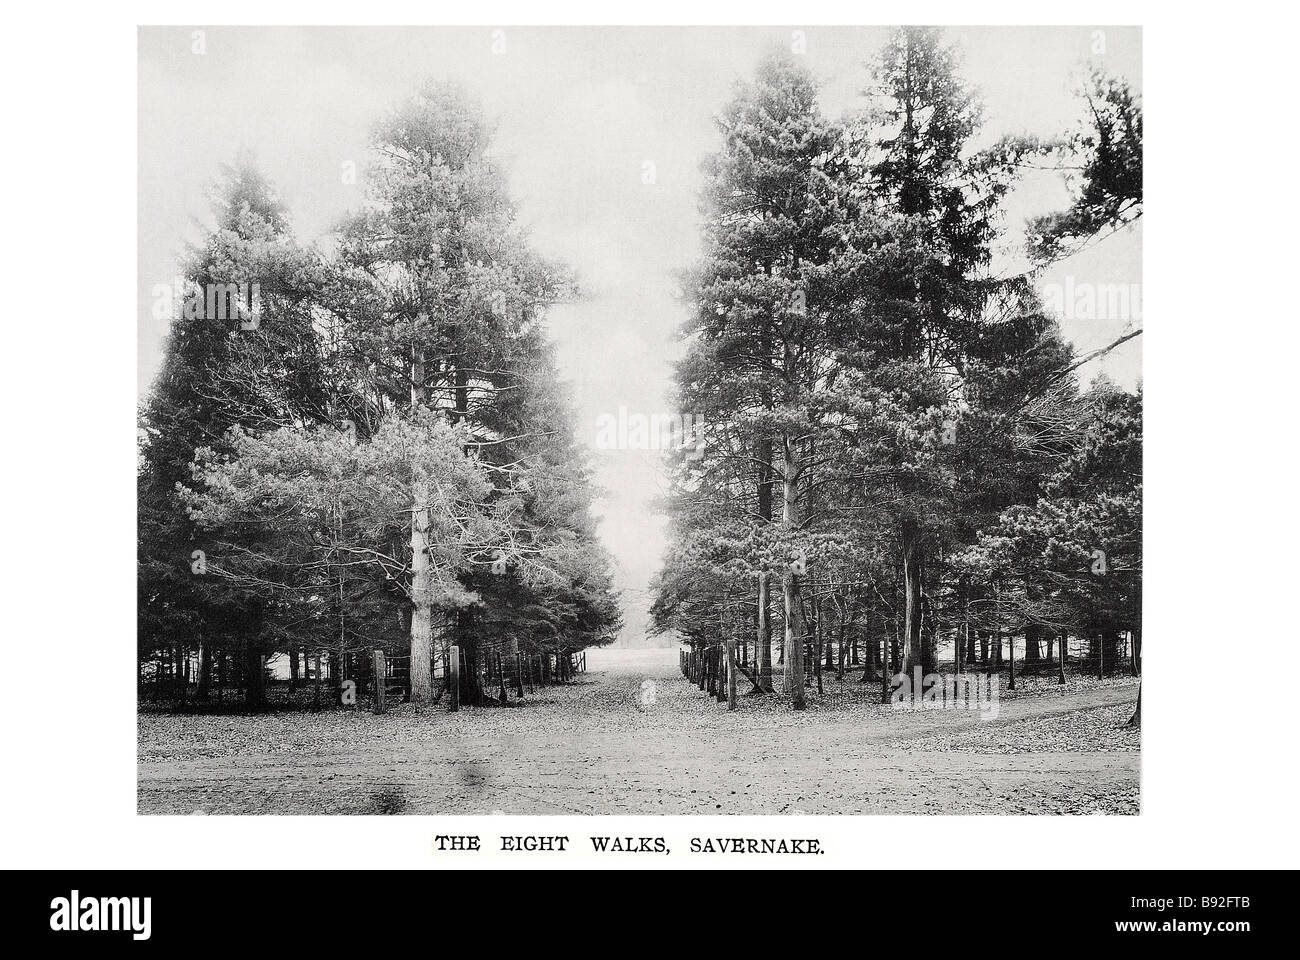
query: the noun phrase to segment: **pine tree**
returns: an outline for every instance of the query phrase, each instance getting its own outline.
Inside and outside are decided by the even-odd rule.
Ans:
[[[685,332],[692,346],[678,373],[679,403],[703,424],[704,459],[690,468],[718,489],[719,472],[748,487],[739,502],[748,516],[753,544],[749,574],[761,599],[756,616],[760,666],[759,689],[765,689],[771,660],[765,592],[771,575],[780,576],[785,630],[786,688],[797,710],[805,705],[803,649],[806,633],[802,587],[810,548],[805,537],[812,457],[822,428],[816,399],[832,347],[826,335],[832,328],[821,319],[823,289],[831,286],[833,241],[827,238],[841,211],[836,207],[835,154],[840,132],[818,112],[813,78],[787,58],[773,54],[763,61],[753,82],[742,87],[719,120],[725,144],[708,169],[706,254],[690,279],[696,311]]]

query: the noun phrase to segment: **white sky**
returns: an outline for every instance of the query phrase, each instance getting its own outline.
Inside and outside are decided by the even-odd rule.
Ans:
[[[595,449],[596,424],[601,414],[667,412],[666,396],[683,310],[673,296],[675,274],[698,254],[700,160],[719,145],[712,118],[770,45],[790,45],[793,29],[804,29],[807,65],[823,83],[822,108],[833,117],[856,107],[868,74],[863,62],[876,54],[891,32],[887,27],[557,27],[499,28],[206,28],[203,55],[192,52],[192,28],[142,28],[139,35],[139,237],[138,386],[143,394],[158,369],[166,324],[151,317],[150,287],[173,278],[184,242],[198,238],[209,217],[205,188],[242,145],[250,147],[286,202],[301,240],[316,240],[363,198],[364,172],[356,185],[343,184],[342,165],[349,160],[364,171],[371,124],[428,76],[456,78],[480,98],[497,124],[497,152],[509,172],[511,192],[539,250],[574,267],[584,288],[583,300],[554,309],[549,320],[563,375],[571,381],[598,480],[608,492],[601,504],[601,534],[619,563],[629,641],[645,628],[646,586],[665,544],[663,521],[647,505],[662,487],[659,452]],[[1136,27],[950,28],[966,52],[964,74],[984,94],[987,137],[1020,132],[1051,134],[1065,131],[1079,114],[1074,94],[1090,60],[1141,88],[1141,35]],[[1141,228],[1132,228],[1054,268],[1046,283],[1138,284],[1141,279]],[[1066,195],[1057,174],[1040,174],[1010,198],[1007,227],[1016,235],[1025,217],[1062,206]],[[1062,327],[1081,353],[1114,340],[1125,321],[1065,318]],[[1140,379],[1140,337],[1095,365],[1128,388]],[[1094,31],[1104,29],[1105,54],[1093,55]],[[654,163],[655,183],[642,182],[645,161]]]

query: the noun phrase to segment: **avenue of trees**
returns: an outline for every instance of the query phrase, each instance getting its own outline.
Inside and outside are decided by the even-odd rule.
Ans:
[[[426,705],[440,696],[434,667],[455,644],[462,659],[460,702],[475,705],[504,698],[525,680],[565,679],[576,651],[611,641],[621,625],[606,552],[596,538],[591,509],[594,494],[541,320],[546,308],[572,291],[571,277],[528,247],[500,177],[488,161],[489,129],[473,102],[453,85],[430,83],[376,125],[368,201],[318,247],[299,242],[273,189],[246,156],[224,170],[216,192],[214,228],[189,251],[181,288],[154,293],[172,323],[163,366],[141,409],[139,436],[139,657],[153,676],[205,700],[215,686],[240,685],[250,706],[264,703],[267,658],[287,655],[292,685],[327,675],[339,685],[352,654],[383,648],[396,660],[409,656],[409,700]]]
[[[1124,80],[1094,73],[1079,92],[1079,127],[1052,138],[981,139],[980,102],[960,78],[957,54],[933,28],[900,30],[864,76],[866,107],[843,123],[820,112],[815,81],[793,56],[770,55],[717,118],[721,144],[707,165],[704,254],[689,274],[685,351],[676,373],[677,405],[695,417],[698,445],[673,465],[670,550],[655,583],[654,625],[685,638],[710,685],[719,682],[721,657],[736,656],[755,696],[782,689],[799,710],[827,672],[856,667],[887,694],[890,674],[937,670],[940,641],[952,649],[952,665],[1019,663],[1061,669],[1061,644],[1072,636],[1094,672],[1138,666],[1119,659],[1121,634],[1140,653],[1142,397],[1098,378],[1081,387],[1079,366],[1141,332],[1134,329],[1096,353],[1077,357],[1035,287],[1041,273],[1141,216],[1141,101]],[[1027,224],[1008,223],[1003,202],[1028,170],[1070,170],[1071,205]],[[1023,253],[1021,269],[1004,270],[994,253],[1014,242]]]

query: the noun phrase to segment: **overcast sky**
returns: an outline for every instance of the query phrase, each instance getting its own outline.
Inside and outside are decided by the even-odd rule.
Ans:
[[[563,373],[572,383],[597,479],[609,493],[600,503],[602,535],[618,561],[630,636],[644,630],[645,587],[665,543],[663,523],[648,507],[663,485],[658,452],[596,449],[596,425],[601,414],[665,412],[677,328],[684,318],[673,278],[699,251],[700,160],[719,145],[712,118],[769,46],[790,46],[794,29],[803,30],[807,65],[822,83],[822,109],[833,117],[859,106],[866,66],[891,33],[886,27],[532,28],[142,28],[139,37],[139,390],[145,392],[159,366],[166,324],[151,318],[150,287],[175,275],[177,256],[209,221],[206,186],[243,145],[252,149],[290,209],[300,240],[317,240],[364,197],[364,173],[354,186],[343,182],[344,163],[366,169],[368,132],[374,121],[427,77],[453,77],[479,96],[497,125],[497,152],[507,168],[512,195],[539,251],[574,267],[585,292],[582,301],[555,308],[549,320]],[[987,139],[1010,133],[1059,134],[1080,114],[1074,92],[1090,61],[1141,86],[1141,36],[1137,27],[952,28],[947,33],[965,49],[965,75],[984,95]],[[1141,229],[1134,226],[1053,269],[1045,284],[1139,284]],[[1038,174],[1008,202],[1008,226],[1014,236],[1026,216],[1062,207],[1067,196],[1058,174]],[[1123,330],[1126,318],[1065,317],[1061,327],[1081,353],[1109,342]],[[1130,389],[1140,378],[1140,337],[1093,366]],[[654,164],[654,183],[645,183],[646,162]],[[204,30],[198,54],[194,30]]]

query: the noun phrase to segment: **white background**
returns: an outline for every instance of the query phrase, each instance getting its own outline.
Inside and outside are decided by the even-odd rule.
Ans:
[[[951,3],[658,3],[613,10],[606,4],[280,4],[259,2],[119,4],[111,10],[24,5],[9,10],[3,45],[5,122],[5,410],[3,583],[6,694],[1,711],[0,862],[28,868],[560,866],[886,866],[1073,867],[1296,867],[1295,762],[1300,679],[1290,667],[1295,639],[1295,362],[1295,144],[1294,23],[1276,5]],[[295,23],[309,13],[324,23],[537,23],[563,23],[845,23],[857,21],[943,23],[1141,23],[1145,25],[1146,198],[1144,270],[1146,457],[1143,809],[1141,817],[926,818],[922,849],[901,854],[914,823],[903,817],[483,818],[136,817],[135,812],[135,533],[136,23]],[[664,835],[677,855],[691,836],[818,837],[829,853],[821,857],[592,857],[581,854],[590,834]],[[490,852],[505,833],[569,834],[573,855],[433,854],[434,834],[480,832]]]

